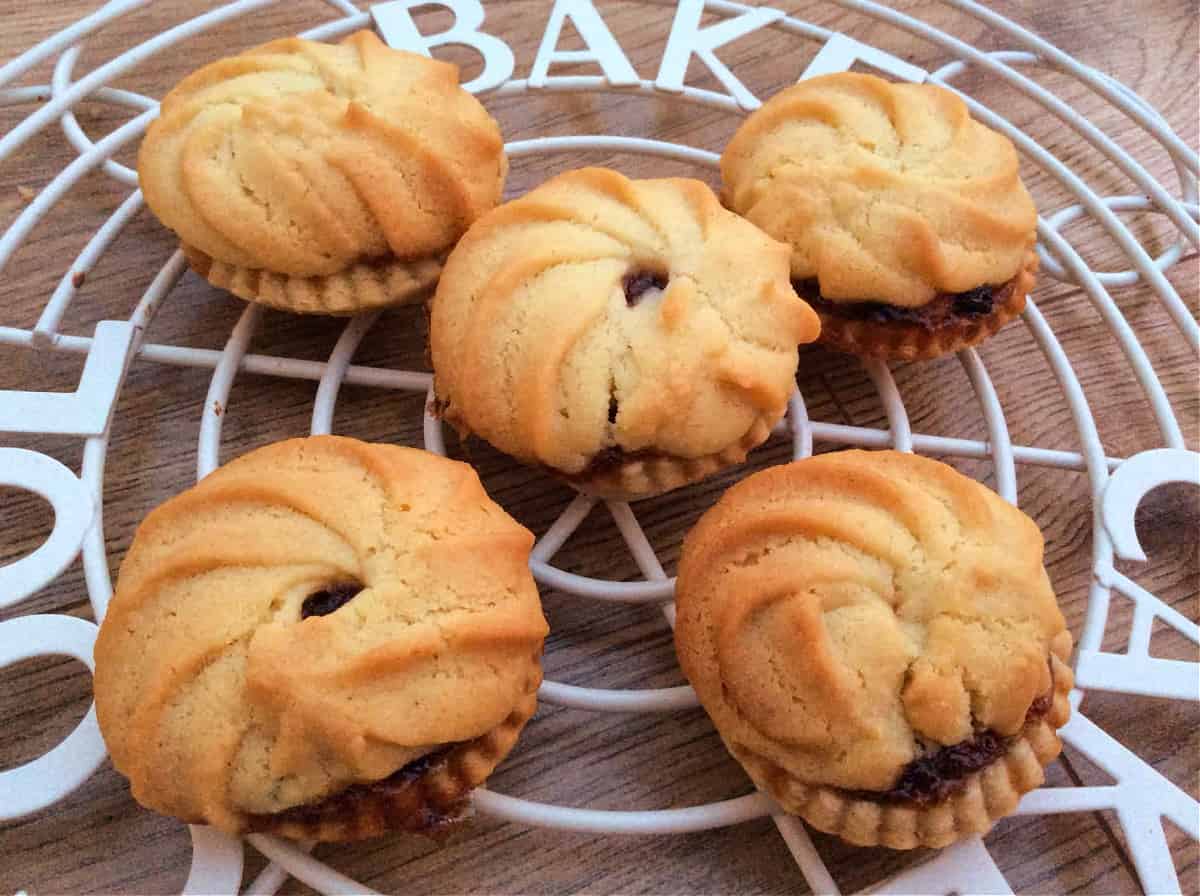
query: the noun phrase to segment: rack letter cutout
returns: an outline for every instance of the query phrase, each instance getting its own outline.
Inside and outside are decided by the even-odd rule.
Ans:
[[[127,364],[136,329],[130,322],[102,321],[97,324],[93,340],[76,391],[71,393],[57,393],[22,391],[0,391],[0,432],[13,432],[97,436],[104,432]]]
[[[1157,658],[1150,655],[1150,644],[1155,620],[1168,624],[1195,644],[1200,644],[1200,626],[1119,571],[1107,560],[1096,566],[1096,585],[1115,590],[1135,605],[1125,653],[1101,651],[1098,645],[1081,644],[1075,673],[1080,687],[1196,701],[1200,700],[1200,666],[1194,661]],[[1101,519],[1119,558],[1144,563],[1147,558],[1139,543],[1134,523],[1137,507],[1145,495],[1156,487],[1176,481],[1200,485],[1200,454],[1180,449],[1146,450],[1126,460],[1114,471],[1105,488],[1100,505]]]
[[[0,449],[0,485],[31,491],[46,499],[54,509],[54,525],[49,537],[33,552],[0,568],[0,608],[11,606],[32,595],[58,577],[79,553],[84,537],[95,518],[95,506],[86,486],[67,467],[49,456],[24,449],[4,447]]]
[[[511,49],[499,38],[479,30],[485,18],[484,10],[479,0],[395,0],[372,6],[370,12],[382,37],[390,46],[431,56],[430,48],[450,44],[465,45],[477,51],[483,58],[484,66],[480,75],[462,87],[476,94],[497,87],[511,77],[515,69],[515,58]],[[422,35],[416,26],[411,13],[412,9],[427,6],[440,6],[451,11],[455,18],[453,25],[446,31],[428,36]]]
[[[639,77],[618,43],[590,0],[556,0],[548,21],[529,76],[529,85],[534,88],[544,88],[550,66],[557,63],[593,62],[600,66],[607,81],[615,86],[630,86],[639,83]],[[580,51],[557,51],[557,47],[564,24],[569,17],[588,49]]]
[[[703,0],[680,0],[655,84],[661,90],[674,93],[682,92],[687,68],[692,56],[697,56],[712,72],[741,107],[748,110],[756,109],[761,104],[741,82],[715,55],[714,49],[785,17],[783,11],[766,8],[757,8],[707,27],[700,26],[705,4]]]

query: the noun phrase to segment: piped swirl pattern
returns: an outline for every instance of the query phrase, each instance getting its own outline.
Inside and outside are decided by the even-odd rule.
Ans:
[[[893,452],[848,451],[819,456],[756,474],[732,488],[687,537],[678,574],[676,639],[682,666],[731,751],[786,807],[816,821],[856,842],[888,842],[882,819],[887,812],[913,818],[914,807],[863,808],[876,827],[841,830],[851,806],[895,788],[910,762],[988,733],[1006,743],[1005,759],[1033,754],[1018,744],[1031,737],[1042,764],[1058,752],[1053,729],[1067,721],[1070,639],[1042,563],[1043,540],[1033,521],[991,491],[937,461]],[[993,807],[1014,806],[1017,795],[1040,782],[1040,765],[1020,773],[1021,790],[994,794]],[[986,770],[969,776],[964,793],[997,775]],[[968,818],[972,830],[987,829],[994,816]],[[940,821],[929,834],[942,845],[948,832]]]
[[[651,453],[685,461],[713,457],[734,448],[739,461],[783,415],[794,384],[798,344],[815,339],[819,325],[814,311],[791,290],[786,248],[722,207],[704,183],[686,179],[631,180],[611,170],[593,168],[568,172],[482,217],[451,254],[432,305],[431,339],[436,389],[448,420],[518,458],[568,474],[579,474],[602,452]]]
[[[277,40],[206,66],[184,79],[162,101],[160,118],[149,129],[138,156],[139,181],[151,210],[196,253],[224,266],[301,277],[325,276],[390,257],[411,261],[442,255],[478,216],[498,202],[507,168],[499,127],[477,100],[459,87],[457,66],[387,47],[370,31],[360,31],[337,46],[295,38]]]
[[[533,710],[546,625],[527,562],[533,536],[490,501],[471,467],[417,450],[329,436],[280,442],[236,459],[151,513],[137,531],[96,645],[95,705],[114,765],[129,778],[137,800],[158,811],[232,831],[245,830],[249,818],[315,802],[354,784],[376,781],[445,744],[486,740],[491,731],[504,730],[504,751],[491,750],[488,769],[500,760]]]
[[[973,120],[962,100],[943,87],[892,83],[871,75],[840,73],[808,79],[775,95],[745,121],[726,148],[721,161],[725,204],[792,247],[791,274],[797,281],[817,277],[823,297],[832,301],[876,301],[909,308],[924,305],[940,293],[961,293],[980,286],[1004,284],[1017,274],[1035,240],[1036,209],[1020,178],[1018,155],[1008,139]]]

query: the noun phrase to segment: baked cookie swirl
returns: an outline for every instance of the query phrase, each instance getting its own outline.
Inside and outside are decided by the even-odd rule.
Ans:
[[[840,349],[879,357],[912,358],[929,357],[979,342],[1022,310],[1035,273],[1036,208],[1020,177],[1018,154],[1009,139],[972,119],[964,102],[948,90],[928,84],[895,84],[871,75],[841,73],[812,78],[780,92],[749,116],[728,145],[721,159],[724,203],[791,247],[791,273],[800,294],[814,303],[822,319],[822,339]]]
[[[378,834],[389,828],[430,829],[452,816],[509,750],[535,708],[542,642],[547,630],[527,561],[533,537],[488,499],[471,467],[412,449],[328,436],[281,442],[236,459],[152,512],[137,530],[97,641],[95,691],[99,722],[115,766],[129,779],[136,800],[158,811],[228,831],[263,830],[312,839],[350,839]]]
[[[163,99],[160,118],[149,128],[138,157],[139,181],[148,204],[160,220],[179,235],[192,266],[210,280],[244,298],[296,311],[344,314],[416,297],[435,282],[444,254],[475,219],[499,200],[507,168],[499,127],[476,99],[459,87],[457,66],[387,47],[370,31],[358,31],[336,46],[297,38],[277,40],[213,63],[188,76]]]
[[[432,304],[431,340],[436,392],[446,418],[462,431],[475,433],[516,458],[553,470],[583,490],[606,497],[629,498],[664,491],[743,460],[747,451],[763,441],[783,414],[794,384],[798,345],[817,337],[817,317],[788,283],[787,248],[721,207],[706,184],[686,179],[631,180],[612,170],[592,168],[565,173],[482,217],[452,252]]]
[[[936,461],[899,453],[849,451],[819,456],[761,472],[732,487],[686,537],[678,577],[676,642],[682,667],[733,755],[787,810],[853,843],[901,848],[939,846],[988,828],[1014,810],[1020,795],[1042,783],[1044,766],[1061,751],[1056,731],[1069,717],[1071,640],[1042,564],[1043,538],[1031,520],[988,489]]]

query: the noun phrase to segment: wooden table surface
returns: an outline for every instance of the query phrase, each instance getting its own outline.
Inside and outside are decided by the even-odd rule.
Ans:
[[[803,892],[804,882],[769,820],[688,836],[628,838],[538,831],[481,818],[445,846],[396,838],[319,849],[319,855],[376,889],[408,893]],[[517,749],[491,781],[496,790],[533,799],[606,809],[684,806],[748,793],[748,783],[699,710],[657,715],[604,715],[543,706]],[[191,856],[185,827],[139,808],[107,762],[80,790],[52,809],[0,828],[0,893],[178,892]],[[1121,79],[1157,107],[1188,144],[1197,146],[1197,13],[1194,0],[1005,0],[991,5],[1083,61]],[[104,523],[113,572],[144,513],[193,481],[199,419],[209,371],[135,362],[116,410],[104,484]],[[543,589],[551,629],[545,668],[552,679],[610,687],[653,687],[680,684],[667,627],[654,608],[590,603]],[[1139,890],[1119,824],[1102,812],[1005,820],[986,839],[997,862],[1018,892],[1132,893]],[[1077,368],[1110,456],[1123,457],[1161,444],[1148,406],[1121,352],[1082,291],[1044,278],[1034,295]],[[652,136],[719,150],[737,123],[733,116],[667,100],[592,95],[547,95],[488,101],[510,140],[545,134],[610,133]],[[29,328],[75,253],[129,191],[97,171],[84,179],[34,231],[3,276],[1,325]],[[90,681],[77,662],[39,659],[0,672],[0,768],[14,767],[50,749],[86,711]],[[1090,580],[1092,513],[1086,477],[1080,472],[1025,466],[1018,469],[1021,504],[1047,533],[1047,566],[1072,629],[1079,634]],[[1017,444],[1078,450],[1079,440],[1058,384],[1023,323],[1014,323],[982,349]],[[1193,796],[1200,760],[1198,705],[1091,692],[1083,710]],[[124,319],[175,246],[149,213],[141,213],[87,277],[61,329],[88,336],[99,319]],[[1145,501],[1137,520],[1151,562],[1125,571],[1191,618],[1197,618],[1197,504],[1194,490],[1167,488]],[[158,97],[184,73],[227,52],[309,27],[331,15],[317,0],[279,4],[155,56],[115,83]],[[308,430],[315,383],[243,374],[237,380],[224,418],[223,458]],[[1114,293],[1157,368],[1192,448],[1200,444],[1196,359],[1148,289],[1130,286]],[[984,439],[986,428],[960,364],[951,359],[893,367],[916,432]],[[882,406],[860,362],[813,347],[801,352],[799,382],[815,420],[886,428]],[[986,78],[960,82],[1053,150],[1103,196],[1138,192],[1113,164],[1034,103]],[[157,343],[220,349],[243,305],[188,273],[161,310],[146,338]],[[566,488],[477,444],[468,448],[494,497],[536,533],[544,530],[572,497]],[[422,396],[347,385],[338,403],[334,431],[369,439],[420,444]],[[795,36],[762,30],[719,50],[719,56],[761,97],[795,80],[817,48]],[[52,126],[0,167],[0,222],[7,224],[73,155],[59,129]],[[637,513],[670,571],[686,528],[743,470],[637,505]],[[1038,71],[1035,76],[1089,116],[1174,190],[1169,159],[1131,121],[1067,76]],[[0,60],[6,60],[99,5],[96,0],[0,1]],[[599,8],[642,77],[654,77],[671,19],[670,7],[602,1]],[[948,59],[935,47],[827,3],[795,1],[788,10],[932,69]],[[606,514],[598,507],[555,561],[579,573],[621,579],[639,576]],[[422,314],[404,308],[385,314],[358,352],[356,363],[425,370]],[[611,164],[631,174],[688,173],[713,181],[713,172],[626,155],[593,152],[524,158],[514,162],[508,195],[520,194],[553,172],[587,163]],[[109,27],[88,42],[76,71],[87,71],[206,4],[163,0]],[[271,312],[262,320],[254,351],[319,360],[328,355],[341,324]],[[80,355],[2,348],[0,389],[71,390],[83,363]],[[922,856],[850,848],[819,834],[815,838],[844,892],[859,890]],[[49,531],[52,513],[39,498],[3,490],[0,564],[29,552]],[[487,27],[514,47],[518,76],[527,74],[546,19],[548,3],[490,4]],[[56,582],[0,618],[54,611],[91,618],[78,562]],[[937,2],[895,3],[988,50],[1012,46],[980,23]],[[1126,268],[1120,250],[1098,226],[1080,221],[1067,234],[1095,269]],[[82,440],[47,436],[4,436],[0,443],[39,449],[79,469]],[[1200,892],[1197,844],[1167,825],[1184,893]],[[1071,750],[1048,770],[1052,784],[1103,781],[1104,775]],[[1044,213],[1071,202],[1056,181],[1026,161],[1025,176]],[[78,116],[88,133],[104,134],[129,116],[126,110],[86,103]],[[1160,216],[1131,216],[1134,233],[1157,253],[1171,244],[1171,230]],[[1167,274],[1194,310],[1197,300],[1198,262],[1192,254]],[[1195,647],[1166,628],[1153,641],[1154,655],[1195,660]],[[1106,647],[1121,650],[1131,614],[1118,598]],[[753,453],[751,469],[786,460],[790,446],[777,441]],[[0,109],[0,131],[32,110],[25,106]],[[993,484],[987,462],[955,462],[961,468]],[[22,83],[46,83],[51,68],[42,65]],[[446,18],[435,12],[420,21],[439,31]],[[689,83],[714,83],[696,63]],[[249,850],[248,875],[263,865]],[[118,156],[132,165],[134,145]]]

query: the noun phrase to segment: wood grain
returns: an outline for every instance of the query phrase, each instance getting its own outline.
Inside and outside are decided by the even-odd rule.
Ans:
[[[412,893],[791,893],[804,883],[769,821],[681,837],[617,838],[531,830],[480,819],[446,846],[394,839],[320,849],[319,854],[376,889]],[[605,808],[682,806],[746,793],[749,786],[700,711],[645,716],[599,715],[543,706],[518,749],[492,780],[496,789],[534,799]],[[0,828],[0,893],[176,892],[185,878],[190,849],[183,826],[137,808],[120,777],[107,764],[81,790],[51,810]],[[989,5],[1132,87],[1156,107],[1189,145],[1197,145],[1198,20],[1193,0],[1003,0]],[[123,388],[113,428],[104,488],[106,538],[113,571],[146,510],[193,481],[199,416],[209,372],[138,361]],[[547,645],[546,671],[552,679],[612,687],[654,687],[680,683],[668,631],[655,609],[593,604],[544,590],[553,633]],[[1140,891],[1116,819],[1088,813],[1003,821],[987,841],[1017,892],[1132,893]],[[1120,350],[1081,289],[1045,280],[1034,295],[1077,369],[1109,455],[1122,457],[1162,443],[1147,404]],[[690,105],[633,97],[546,95],[488,101],[511,140],[545,134],[612,133],[651,136],[719,150],[737,124],[733,117]],[[96,172],[76,186],[35,230],[4,274],[2,325],[30,327],[76,252],[129,191]],[[0,672],[0,767],[8,768],[41,754],[67,733],[89,706],[89,680],[77,663],[39,659]],[[1047,532],[1047,565],[1070,623],[1078,634],[1089,586],[1092,522],[1088,483],[1081,473],[1025,466],[1019,469],[1020,503]],[[1017,444],[1078,450],[1079,440],[1057,381],[1023,324],[1012,324],[982,349]],[[1200,769],[1200,713],[1194,705],[1093,692],[1083,706],[1094,719],[1194,796]],[[1144,502],[1137,525],[1151,562],[1125,571],[1188,616],[1197,618],[1198,511],[1195,490],[1163,489]],[[88,336],[98,320],[126,317],[174,245],[165,230],[143,212],[86,278],[62,330]],[[156,96],[202,62],[330,17],[318,0],[280,4],[180,44],[118,79],[117,85]],[[240,375],[225,413],[223,458],[308,430],[315,383]],[[1149,290],[1134,286],[1114,294],[1155,365],[1192,448],[1200,444],[1196,359]],[[1104,156],[1030,100],[990,78],[967,75],[961,84],[1056,153],[1102,195],[1137,193],[1137,187]],[[982,439],[987,431],[965,375],[955,359],[893,368],[916,432]],[[812,347],[802,352],[799,381],[815,420],[886,427],[877,395],[859,362]],[[152,342],[220,349],[243,305],[188,274],[163,307],[147,335]],[[571,498],[566,488],[477,444],[468,450],[494,496],[526,525],[541,533]],[[419,445],[422,397],[346,385],[338,403],[335,432]],[[794,36],[760,31],[721,49],[720,56],[759,97],[795,80],[817,47]],[[0,167],[0,221],[5,225],[75,154],[54,126]],[[1174,188],[1174,170],[1164,152],[1128,118],[1064,74],[1030,70]],[[668,569],[674,569],[682,534],[742,470],[638,505],[638,515]],[[641,76],[653,78],[673,14],[669,7],[603,0],[598,6]],[[931,69],[949,59],[939,48],[829,3],[789,2],[789,13],[845,32]],[[40,4],[0,0],[0,59],[8,59],[97,6],[92,0]],[[610,522],[600,510],[586,521],[555,561],[582,574],[626,579],[639,575]],[[211,3],[161,0],[89,40],[76,70],[83,73]],[[387,312],[358,352],[356,363],[424,370],[424,323],[418,311]],[[254,351],[323,360],[339,335],[339,323],[272,313],[265,314]],[[0,388],[71,389],[78,378],[82,357],[2,348]],[[38,498],[0,491],[0,564],[31,551],[49,532],[52,513]],[[613,164],[629,174],[698,172],[633,156],[593,152],[516,160],[507,192],[517,195],[556,171],[586,163]],[[851,848],[819,835],[816,842],[845,892],[861,889],[921,856]],[[487,28],[514,47],[520,76],[528,72],[548,11],[547,2],[489,4]],[[909,0],[892,4],[988,50],[1010,48],[1011,42],[940,2]],[[36,611],[91,616],[79,564],[3,619]],[[1080,221],[1067,234],[1091,265],[1104,270],[1127,267],[1120,249],[1100,227]],[[1200,849],[1174,829],[1170,842],[1184,892],[1200,891]],[[5,436],[2,443],[45,451],[78,470],[82,444],[69,438]],[[1044,213],[1074,201],[1054,179],[1027,162],[1024,173]],[[1050,768],[1051,784],[1103,781],[1105,776],[1076,755]],[[1161,216],[1130,217],[1137,236],[1157,253],[1171,244],[1172,232]],[[124,110],[86,103],[79,120],[91,135],[106,133],[128,117]],[[1194,311],[1200,267],[1193,253],[1168,274]],[[1166,629],[1152,641],[1155,655],[1196,659],[1195,646]],[[1131,614],[1115,599],[1108,648],[1121,650]],[[750,468],[784,461],[789,447],[775,442],[754,454]],[[0,108],[0,129],[8,129],[32,109]],[[994,485],[988,462],[955,464]],[[689,83],[712,87],[713,77],[693,63]],[[448,52],[471,75],[477,64],[469,53]],[[43,65],[23,83],[46,83],[50,68]],[[445,24],[435,11],[421,20],[428,31]]]

